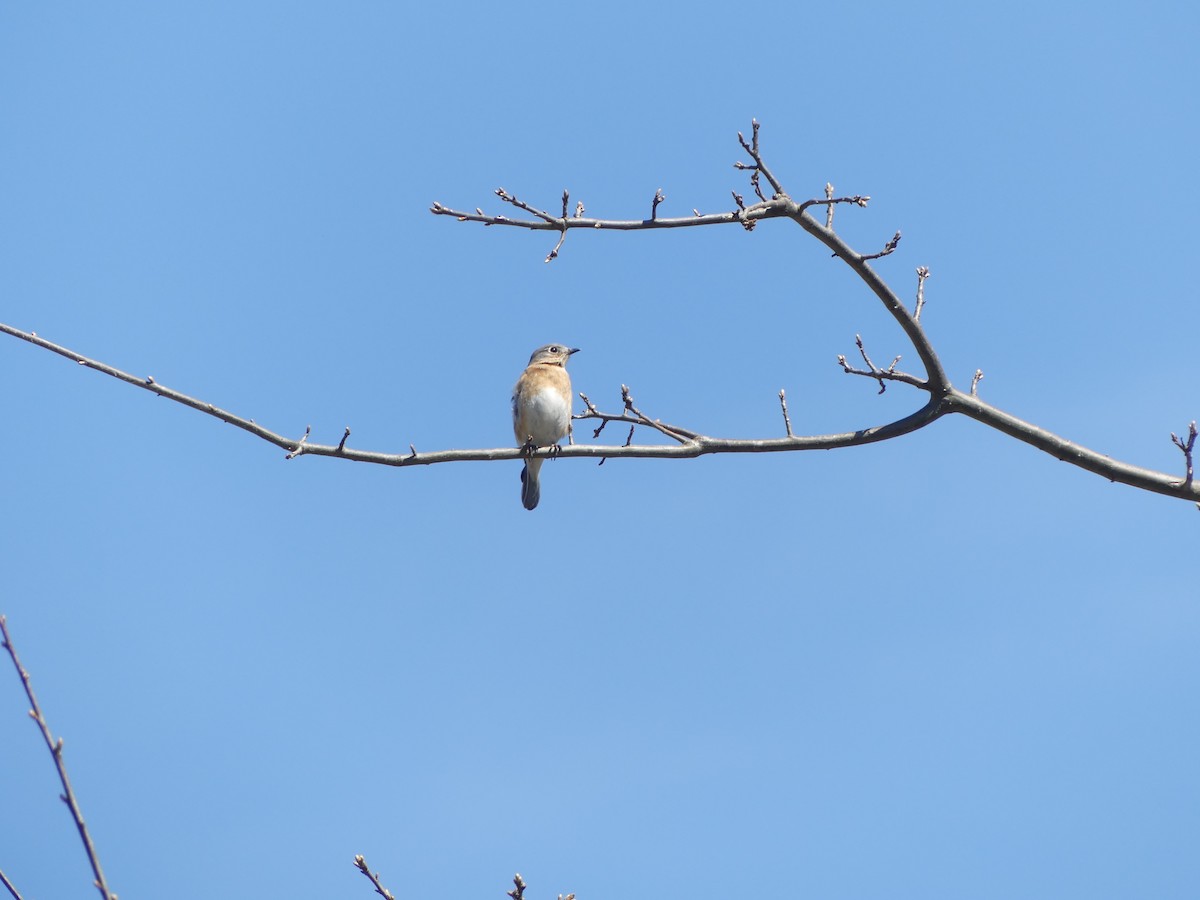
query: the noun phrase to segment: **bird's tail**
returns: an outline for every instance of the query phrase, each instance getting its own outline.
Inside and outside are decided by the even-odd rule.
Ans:
[[[540,499],[539,473],[543,459],[530,459],[521,472],[522,491],[521,495],[523,505],[528,511],[536,508]]]

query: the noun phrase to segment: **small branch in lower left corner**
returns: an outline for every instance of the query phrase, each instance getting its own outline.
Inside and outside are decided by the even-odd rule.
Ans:
[[[30,704],[29,714],[38,727],[54,761],[63,790],[60,796],[72,815],[94,875],[93,885],[101,892],[103,900],[116,900],[116,895],[110,891],[100,863],[99,857],[83,817],[82,812],[68,776],[63,755],[64,742],[62,737],[54,739],[33,690],[30,674],[21,663],[11,639],[5,617],[0,614],[0,644],[8,653],[16,669]]]
[[[17,889],[2,871],[0,869],[0,882],[9,893],[14,900],[24,900]]]

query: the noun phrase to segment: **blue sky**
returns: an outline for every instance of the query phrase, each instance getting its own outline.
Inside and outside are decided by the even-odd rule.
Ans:
[[[1197,508],[1109,483],[956,416],[901,440],[842,452],[546,464],[540,508],[522,509],[516,462],[394,470],[284,453],[216,421],[6,337],[0,344],[5,400],[4,612],[57,734],[113,888],[123,897],[371,896],[351,860],[362,852],[395,894],[499,899],[520,870],[530,898],[690,898],[773,892],[825,898],[1192,897],[1199,877]],[[779,4],[701,12],[695,5],[297,4],[8,5],[0,14],[0,320],[290,433],[383,451],[508,445],[510,389],[534,346],[569,342],[575,387],[613,410],[624,382],[647,413],[714,436],[782,435],[776,392],[785,387],[797,433],[843,431],[892,420],[921,405],[919,393],[844,376],[834,361],[861,332],[875,359],[916,358],[878,302],[790,222],[662,233],[569,235],[558,261],[543,265],[554,236],[456,223],[427,213],[430,202],[501,212],[496,186],[553,209],[565,187],[597,217],[640,218],[662,187],[664,216],[729,209],[731,190],[747,193],[735,134],[759,118],[765,157],[793,197],[869,193],[870,208],[838,212],[839,232],[866,251],[902,229],[900,249],[876,267],[909,299],[919,264],[931,267],[923,322],[957,385],[981,367],[985,400],[1099,451],[1154,469],[1182,470],[1169,436],[1199,415],[1194,294],[1197,26],[1195,5]],[[87,895],[88,871],[15,677],[0,678],[0,868],[30,897]]]

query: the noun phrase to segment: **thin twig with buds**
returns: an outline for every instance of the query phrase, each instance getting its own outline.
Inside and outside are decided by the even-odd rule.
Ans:
[[[1172,432],[1171,439],[1184,455],[1185,459],[1185,475],[1184,486],[1191,486],[1193,482],[1193,452],[1197,437],[1197,423],[1194,419],[1189,425],[1188,435],[1186,441]]]
[[[918,284],[915,308],[914,307],[913,317],[915,321],[919,321],[925,303],[924,290],[925,282],[929,276],[930,270],[924,266],[916,268],[916,273],[918,277]]]
[[[785,390],[781,389],[778,394],[781,406],[782,413],[785,424],[786,433],[790,437],[794,436],[787,406]]]
[[[887,242],[882,250],[873,254],[862,255],[859,259],[863,262],[878,259],[889,255],[895,251],[901,239],[901,233],[898,229],[893,237]]]
[[[24,900],[17,889],[2,871],[0,871],[0,884],[2,884],[14,900]]]
[[[395,900],[394,895],[387,889],[382,884],[377,873],[371,871],[362,855],[356,855],[354,859],[355,866],[372,882],[376,893],[388,900]]]
[[[53,759],[64,792],[60,798],[67,805],[81,839],[95,879],[93,884],[100,892],[103,900],[116,900],[116,895],[110,891],[96,850],[68,775],[63,757],[64,741],[62,737],[55,739],[52,735],[32,687],[31,677],[20,661],[14,645],[4,616],[0,614],[0,643],[8,653],[21,681],[31,707],[29,714],[36,724]]]

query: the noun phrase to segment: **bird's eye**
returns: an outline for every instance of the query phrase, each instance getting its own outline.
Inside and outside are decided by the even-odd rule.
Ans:
[[[556,354],[561,352],[561,348],[554,346],[549,347],[549,352]]]

